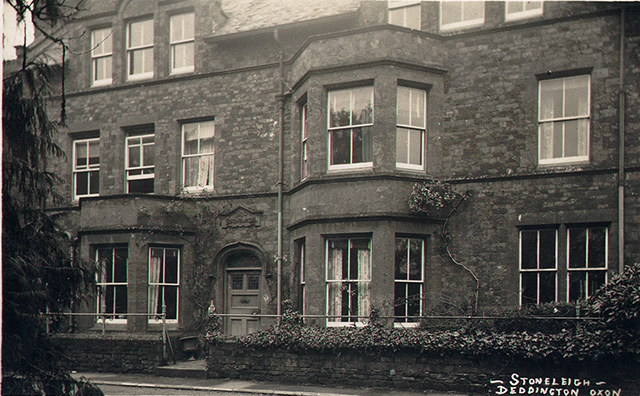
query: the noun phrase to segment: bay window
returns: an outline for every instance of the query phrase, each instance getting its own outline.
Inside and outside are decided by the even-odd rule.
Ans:
[[[161,314],[166,311],[166,320],[169,322],[177,322],[179,309],[179,292],[180,270],[180,250],[176,248],[153,247],[149,249],[149,314]],[[150,316],[149,320],[161,320],[160,316],[152,317]]]
[[[426,91],[419,89],[400,86],[397,88],[396,137],[396,167],[419,170],[424,170],[425,139],[426,135]]]
[[[328,97],[329,162],[329,169],[340,169],[373,166],[372,149],[373,139],[372,128],[374,120],[374,107],[373,87],[369,86],[349,89],[330,91]]]
[[[115,322],[126,322],[126,314],[128,311],[128,285],[127,281],[128,277],[128,251],[127,247],[106,247],[96,249],[96,261],[98,266],[97,283],[98,292],[97,295],[97,312],[105,314],[106,319]],[[100,322],[104,318],[99,318]]]
[[[370,283],[371,279],[371,238],[333,238],[326,241],[326,288],[328,326],[337,326],[360,323],[370,315],[371,297]]]

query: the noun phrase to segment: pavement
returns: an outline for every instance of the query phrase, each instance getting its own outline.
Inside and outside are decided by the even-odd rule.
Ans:
[[[458,393],[439,393],[431,391],[411,391],[387,389],[365,388],[333,387],[309,385],[297,385],[261,382],[220,379],[205,379],[178,377],[168,377],[145,374],[133,374],[73,372],[72,377],[77,378],[83,377],[92,381],[95,385],[132,387],[143,388],[159,388],[179,390],[239,393],[243,394],[289,396],[380,396],[384,395],[393,396],[466,396],[466,394]]]

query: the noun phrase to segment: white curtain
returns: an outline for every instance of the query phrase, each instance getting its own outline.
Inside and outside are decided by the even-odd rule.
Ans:
[[[197,179],[197,185],[202,187],[209,186],[213,186],[214,159],[214,155],[204,155],[199,158],[199,167]]]
[[[370,254],[370,250],[365,250],[363,249],[358,251],[358,270],[359,274],[358,295],[358,316],[363,317],[370,315],[370,283],[371,275]],[[361,318],[357,321],[361,321],[365,318]]]
[[[336,248],[332,248],[332,245],[336,242],[329,242],[328,263],[328,297],[328,315],[333,316],[337,316],[337,318],[330,318],[329,321],[339,321],[342,311],[342,289],[343,283],[338,281],[343,279],[342,278],[343,257],[342,250]]]
[[[161,271],[162,261],[162,257],[154,256],[152,252],[150,260],[150,265],[149,272],[150,270],[149,283],[149,313],[152,314],[161,313],[161,308],[159,313],[158,311],[158,304],[159,300],[160,288],[159,284],[161,281],[160,277]]]

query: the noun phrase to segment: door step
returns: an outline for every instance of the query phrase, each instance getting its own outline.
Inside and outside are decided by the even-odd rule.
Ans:
[[[179,362],[173,365],[161,366],[157,367],[154,373],[156,376],[169,377],[196,378],[194,379],[206,379],[207,377],[206,361],[203,359],[201,360],[194,360],[183,362]]]

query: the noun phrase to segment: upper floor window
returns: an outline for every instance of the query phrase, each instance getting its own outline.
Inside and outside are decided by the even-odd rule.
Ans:
[[[303,102],[305,103],[300,107],[300,117],[301,139],[301,180],[307,179],[309,170],[308,165],[308,106],[307,102]]]
[[[440,29],[445,30],[482,25],[484,22],[484,1],[442,1],[440,4]]]
[[[340,239],[327,239],[326,253],[327,305],[328,325],[337,326],[361,323],[370,315],[371,295],[370,285],[371,277],[371,240],[367,238],[340,238]]]
[[[372,143],[373,138],[372,128],[374,120],[374,99],[372,86],[330,91],[328,97],[329,162],[329,169],[341,169],[368,166],[373,166]]]
[[[112,83],[112,28],[94,29],[91,34],[91,47],[92,69],[92,85],[107,85]]]
[[[183,166],[183,186],[187,189],[213,189],[214,185],[214,155],[215,121],[206,121],[204,122],[186,123],[182,125],[182,132],[183,142],[182,146]]]
[[[404,0],[389,0],[388,4],[389,12],[389,23],[395,25],[401,26],[413,29],[420,30],[421,28],[421,1],[415,1],[411,2]]]
[[[126,314],[128,311],[128,270],[127,266],[128,258],[128,248],[126,247],[106,247],[96,249],[96,262],[98,263],[97,284],[98,291],[97,300],[97,312],[106,314],[106,320],[126,322]]]
[[[153,76],[154,68],[154,20],[145,20],[129,23],[127,31],[127,51],[128,79],[148,78]]]
[[[575,301],[588,298],[598,289],[605,284],[608,265],[608,248],[608,228],[601,226],[590,227],[588,226],[571,226],[567,228],[568,236],[568,245],[567,249],[568,255],[568,301]]]
[[[400,168],[423,170],[424,168],[426,125],[426,91],[419,89],[398,86],[397,92],[396,137],[396,166]]]
[[[425,241],[421,239],[401,237],[397,237],[395,249],[394,315],[396,324],[400,326],[414,325],[418,325],[422,312],[422,303],[424,296]]]
[[[590,111],[590,75],[578,76],[539,81],[539,165],[560,164],[578,162],[585,162],[589,160],[589,133]]]
[[[520,230],[520,277],[521,305],[546,303],[557,301],[558,241],[558,229],[531,229],[531,230]]]
[[[95,196],[99,195],[100,152],[100,138],[78,140],[74,141],[73,152],[73,198],[76,200],[82,197]]]
[[[170,22],[171,60],[171,73],[181,73],[194,71],[194,13],[171,15]]]
[[[149,251],[149,314],[159,314],[166,313],[166,320],[169,322],[177,322],[178,318],[179,304],[180,262],[180,250],[176,248],[169,248],[151,247]],[[162,317],[149,317],[150,322],[153,320],[158,321]]]
[[[130,136],[126,138],[126,177],[127,193],[154,193],[155,163],[155,134],[145,134],[143,135]]]
[[[543,14],[543,1],[507,1],[505,8],[505,21],[527,18]]]

